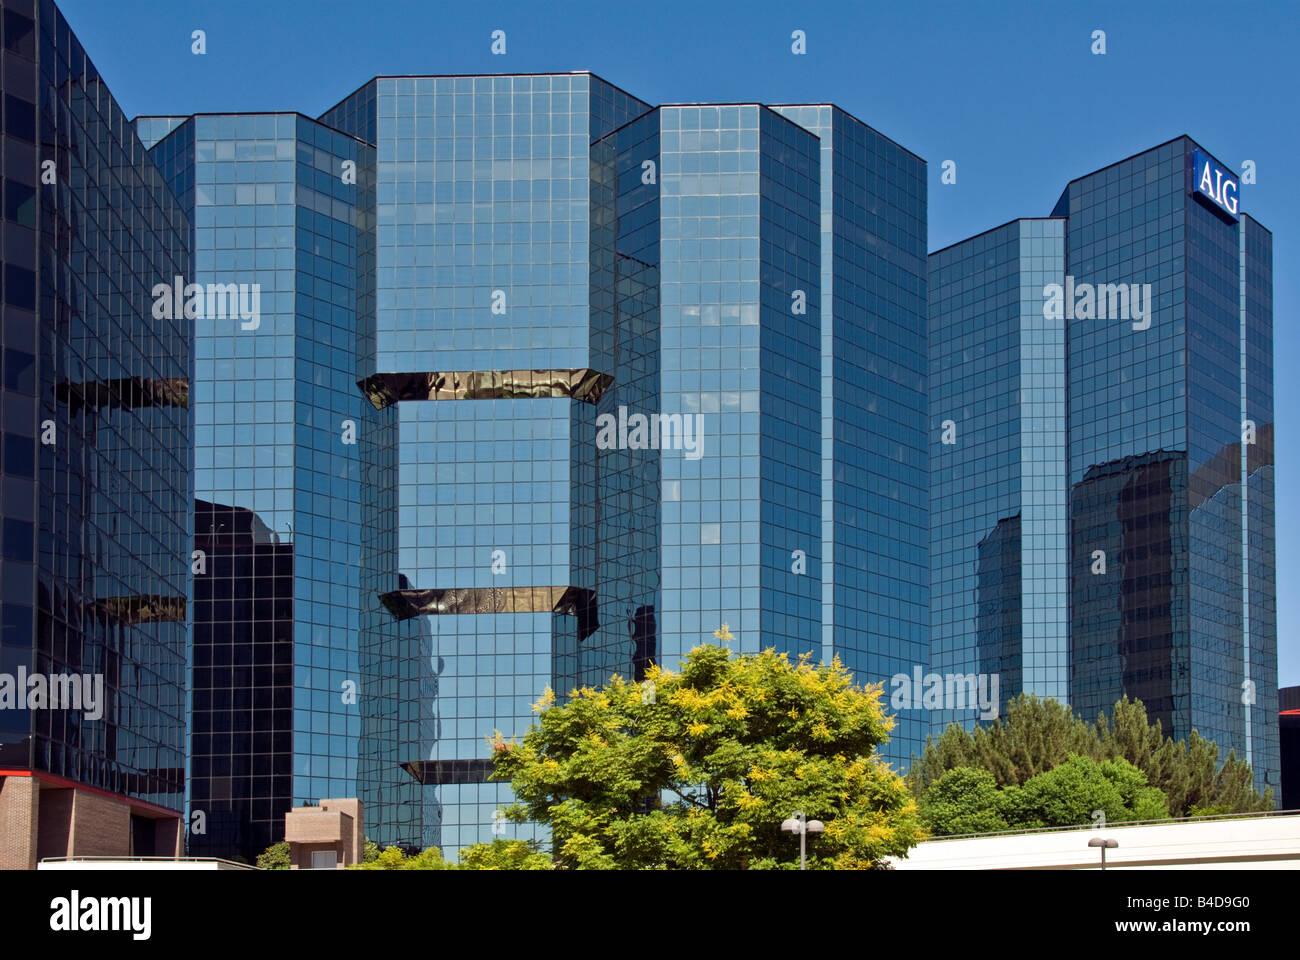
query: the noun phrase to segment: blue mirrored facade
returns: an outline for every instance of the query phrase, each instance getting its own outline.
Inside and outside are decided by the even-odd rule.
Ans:
[[[6,702],[0,716],[0,794],[33,785],[29,843],[16,833],[0,844],[2,866],[35,867],[35,856],[63,856],[72,851],[73,798],[97,794],[111,824],[97,840],[115,852],[170,855],[176,847],[184,792],[186,623],[192,508],[192,324],[156,315],[154,287],[190,270],[189,220],[58,9],[50,2],[7,0],[0,7],[4,124],[0,164],[4,193],[1,338],[2,363],[0,478],[3,530],[0,670],[13,684],[18,675],[72,678],[101,687],[97,703],[31,702],[26,682],[16,683],[24,702]]]
[[[521,736],[533,719],[532,705],[548,686],[565,692],[579,682],[581,647],[597,623],[596,401],[611,375],[595,357],[611,347],[593,320],[591,189],[591,141],[647,110],[646,105],[587,73],[504,77],[377,78],[325,115],[323,121],[376,143],[374,346],[358,371],[391,435],[382,459],[394,509],[379,519],[395,548],[376,558],[379,598],[391,621],[379,615],[360,642],[388,652],[374,661],[403,664],[393,695],[402,712],[385,737],[363,737],[362,757],[373,756],[379,780],[366,786],[377,835],[450,849],[488,839],[510,797],[508,785],[489,783],[488,735]],[[396,642],[392,621],[419,634],[419,643]],[[534,836],[535,828],[508,826],[510,836]]]
[[[748,652],[774,646],[796,657],[807,652],[820,657],[820,304],[819,157],[816,137],[763,106],[661,107],[660,294],[661,405],[666,414],[699,415],[702,446],[697,457],[661,449],[662,513],[661,662],[670,669],[724,623],[737,639],[731,645]]]
[[[1068,218],[1066,272],[1081,282],[1151,286],[1150,316],[1135,323],[1097,317],[1069,324],[1069,472],[1071,513],[1072,703],[1088,716],[1125,694],[1140,697],[1173,736],[1186,737],[1193,729],[1252,762],[1258,785],[1279,786],[1276,714],[1276,624],[1272,428],[1272,235],[1247,214],[1235,220],[1201,201],[1193,191],[1192,163],[1198,144],[1183,136],[1070,183],[1054,212]],[[1093,574],[1093,552],[1106,553],[1107,574]]]
[[[139,119],[138,124],[174,190],[193,212],[194,281],[205,289],[205,308],[196,319],[194,607],[193,611],[190,809],[204,814],[205,830],[191,829],[190,851],[250,859],[283,834],[283,816],[293,804],[356,793],[362,694],[358,642],[362,604],[362,441],[370,442],[375,412],[357,387],[355,368],[361,319],[370,316],[368,216],[364,204],[373,173],[372,147],[296,113]]]
[[[773,108],[819,137],[821,186],[821,504],[822,658],[838,657],[862,683],[883,683],[888,695],[892,678],[928,661],[929,643],[927,443],[925,430],[927,388],[927,198],[925,161],[835,106],[824,104]],[[882,754],[898,765],[921,751],[928,727],[921,715],[900,713]]]
[[[1202,200],[1192,178],[1198,144],[1183,136],[1071,182],[1047,221],[1018,221],[931,255],[932,588],[934,661],[938,666],[1007,663],[1000,636],[1019,649],[1018,680],[1001,692],[1065,692],[1072,707],[1088,718],[1108,709],[1122,696],[1140,698],[1167,733],[1182,740],[1195,730],[1252,763],[1258,787],[1279,785],[1276,715],[1276,596],[1274,543],[1271,234],[1256,221]],[[1058,585],[1062,530],[1069,537],[1064,594]],[[1062,615],[1068,616],[1068,659],[1063,670],[1059,656]],[[941,442],[945,418],[956,425],[956,443]],[[1026,526],[1032,509],[1041,519],[1037,543]],[[1031,679],[1030,656],[1048,669]]]
[[[924,272],[924,163],[830,106],[768,108],[755,104],[651,107],[587,73],[530,76],[377,78],[322,116],[322,122],[376,144],[375,341],[359,355],[358,375],[392,442],[374,449],[372,498],[393,503],[367,535],[389,543],[375,554],[377,595],[390,620],[374,641],[397,708],[384,737],[362,736],[361,761],[375,760],[367,809],[380,812],[376,833],[452,849],[491,838],[509,787],[489,782],[488,735],[522,736],[541,692],[603,683],[614,673],[639,678],[650,662],[671,666],[704,641],[842,658],[864,682],[884,680],[899,662],[920,662],[925,639]],[[845,569],[841,594],[825,592],[822,560],[827,544],[838,544]],[[845,317],[835,334],[822,289],[834,277]],[[832,160],[824,146],[838,122],[839,188],[827,190]],[[838,348],[849,360],[829,382],[824,372]],[[856,471],[874,477],[872,492],[856,497]],[[508,836],[538,836],[531,828],[502,824]],[[861,425],[877,408],[886,412],[878,427]],[[393,621],[420,638],[398,642]],[[857,247],[877,250],[859,270]],[[823,629],[837,609],[841,633]]]
[[[996,716],[1021,692],[1065,701],[1069,695],[1066,495],[1065,491],[1065,321],[1044,316],[1043,288],[1064,278],[1064,221],[1059,219],[1020,219],[929,255],[930,342],[931,520],[931,669],[937,673],[998,677]],[[937,725],[991,718],[974,704],[945,703],[924,713]]]

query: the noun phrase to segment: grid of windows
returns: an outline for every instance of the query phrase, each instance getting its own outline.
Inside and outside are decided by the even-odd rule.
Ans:
[[[1067,693],[1067,634],[1065,468],[1065,320],[1045,310],[1045,287],[1064,280],[1064,220],[1017,220],[929,256],[931,472],[931,668],[937,672],[997,676],[1001,708],[1021,691],[1065,700]],[[937,730],[949,722],[972,723],[980,711],[948,704],[928,713]]]
[[[613,373],[613,381],[596,406],[598,415],[617,419],[620,409],[647,416],[661,412],[660,395],[660,111],[651,111],[594,143],[592,149],[592,363]],[[661,662],[660,626],[660,451],[597,447],[594,460],[579,465],[574,490],[574,509],[591,511],[596,534],[589,558],[595,570],[598,613],[592,634],[583,639],[573,662],[578,684],[599,685],[615,673],[641,681],[649,664]]]
[[[1071,691],[1073,704],[1088,715],[1107,708],[1126,690],[1142,696],[1150,712],[1179,737],[1190,733],[1190,674],[1188,638],[1186,513],[1187,457],[1187,333],[1186,164],[1183,141],[1176,141],[1071,183],[1057,207],[1069,216],[1067,270],[1078,283],[1151,283],[1151,328],[1140,331],[1121,319],[1077,320],[1069,325],[1070,375],[1069,390],[1074,674]],[[1140,595],[1124,591],[1124,582],[1140,572],[1147,586]],[[1094,573],[1094,551],[1103,552],[1107,573]]]
[[[0,561],[0,672],[100,675],[104,683],[97,719],[81,709],[5,710],[0,717],[0,765],[40,770],[179,810],[183,805],[187,576],[191,518],[192,416],[188,403],[193,358],[191,325],[183,318],[153,318],[153,286],[189,269],[189,222],[63,17],[51,2],[7,0],[0,7],[3,80],[3,270],[0,275],[3,412],[3,557]],[[37,182],[47,161],[52,163],[55,182]]]
[[[821,161],[821,289],[830,293],[821,303],[822,467],[822,654],[825,661],[836,655],[863,682],[883,682],[928,658],[928,452],[926,438],[926,169],[924,161],[830,104],[773,108],[820,137]],[[901,714],[883,754],[900,765],[921,751],[928,728],[922,718]]]
[[[797,654],[820,649],[820,588],[819,179],[818,141],[810,133],[765,108],[754,105],[661,107],[661,403],[665,414],[702,415],[704,447],[698,459],[662,451],[662,658],[667,667],[726,623],[744,651],[772,646]]]
[[[1277,783],[1275,616],[1273,590],[1271,342],[1271,237],[1245,215],[1238,224],[1201,204],[1189,190],[1193,141],[1179,138],[1071,183],[1057,209],[1068,216],[1067,267],[1077,280],[1151,285],[1150,327],[1104,319],[1078,320],[1069,327],[1070,401],[1074,676],[1071,699],[1085,713],[1107,708],[1121,692],[1140,697],[1174,735],[1185,738],[1192,729],[1251,759],[1259,785]],[[1088,573],[1089,556],[1097,549],[1116,559],[1107,578]],[[1243,443],[1248,418],[1258,426],[1254,440]]]
[[[1250,722],[1242,732],[1242,741],[1249,744],[1252,763],[1269,772],[1269,782],[1279,795],[1280,771],[1280,729],[1274,722],[1277,685],[1277,597],[1275,540],[1274,414],[1273,393],[1273,262],[1271,233],[1252,218],[1243,214],[1240,238],[1240,286],[1242,393],[1242,421],[1251,421],[1256,430],[1255,443],[1242,446],[1242,470],[1246,492],[1241,535],[1245,547],[1242,586],[1246,631],[1243,665],[1256,692],[1254,702],[1234,707]]]
[[[593,310],[591,238],[592,143],[648,107],[589,74],[529,76],[377,78],[323,118],[376,143],[375,340],[362,375],[393,372],[599,369],[611,346]],[[401,402],[390,408],[397,460],[374,478],[393,485],[394,510],[380,517],[396,542],[395,591],[547,587],[594,590],[597,560],[595,408],[577,399],[467,399]],[[418,716],[397,732],[405,764],[484,758],[489,733],[521,734],[532,719],[531,705],[549,684],[568,689],[580,674],[582,630],[574,611],[423,615],[406,624],[422,634],[418,661],[405,657],[397,685],[418,685]],[[435,843],[447,850],[493,838],[494,813],[510,796],[505,785],[425,782],[419,818],[394,820],[382,811],[379,836],[390,842]],[[393,784],[377,798],[381,808],[417,802]]]
[[[153,149],[178,194],[194,205],[195,283],[239,288],[238,309],[206,311],[196,322],[196,496],[210,505],[211,529],[198,533],[217,553],[212,569],[195,573],[193,741],[191,807],[206,814],[214,829],[191,838],[192,850],[253,855],[282,834],[284,813],[294,803],[355,794],[360,725],[358,656],[361,492],[358,442],[375,412],[356,387],[361,225],[355,167],[367,164],[369,146],[295,114],[197,116],[172,129]],[[258,531],[234,536],[223,524]],[[155,134],[158,118],[141,120]]]

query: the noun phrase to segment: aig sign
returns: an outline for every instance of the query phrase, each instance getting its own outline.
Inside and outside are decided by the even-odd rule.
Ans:
[[[1235,221],[1238,216],[1239,181],[1229,170],[1220,165],[1208,155],[1200,150],[1195,150],[1193,155],[1192,184],[1192,192],[1200,198]]]

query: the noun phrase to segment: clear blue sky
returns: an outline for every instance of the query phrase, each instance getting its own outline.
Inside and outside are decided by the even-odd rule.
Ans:
[[[592,71],[650,103],[703,101],[834,102],[930,161],[930,250],[1018,217],[1047,215],[1068,180],[1186,132],[1235,169],[1247,158],[1257,163],[1258,184],[1242,187],[1242,207],[1274,232],[1279,652],[1281,685],[1300,684],[1300,594],[1292,590],[1300,557],[1300,510],[1290,495],[1297,487],[1297,461],[1289,427],[1300,404],[1295,310],[1300,293],[1300,275],[1293,269],[1300,232],[1300,66],[1300,6],[1292,2],[957,2],[707,2],[703,0],[478,2],[435,0],[59,0],[60,6],[128,115],[232,111],[297,110],[314,117],[376,74],[417,74]],[[192,30],[207,31],[207,55],[190,54]],[[807,34],[807,55],[792,55],[790,35],[797,28]],[[490,54],[490,33],[506,30],[507,55]],[[957,184],[940,185],[940,164],[957,161]],[[1091,32],[1106,31],[1107,55],[1091,55]]]

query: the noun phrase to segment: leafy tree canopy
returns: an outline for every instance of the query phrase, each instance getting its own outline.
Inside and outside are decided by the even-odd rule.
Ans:
[[[373,870],[436,870],[455,869],[455,865],[444,860],[440,850],[435,846],[430,846],[417,854],[409,855],[403,849],[396,846],[389,846],[378,853],[374,860],[353,865],[348,869]]]
[[[1250,767],[1231,752],[1220,765],[1218,747],[1194,731],[1186,741],[1175,741],[1163,735],[1159,719],[1149,722],[1142,701],[1122,699],[1111,712],[1090,724],[1057,701],[1023,694],[1011,701],[1003,718],[969,731],[953,723],[937,738],[929,738],[923,756],[913,762],[907,780],[918,799],[950,771],[963,767],[989,772],[997,788],[1020,787],[1078,755],[1098,762],[1124,760],[1146,776],[1144,787],[1157,789],[1166,798],[1169,817],[1193,816],[1192,811],[1251,812],[1274,808],[1273,791],[1266,789],[1262,795],[1255,791]],[[1152,793],[1138,799],[1132,779],[1119,778],[1128,785],[1130,801],[1149,811],[1157,809]]]
[[[473,845],[462,850],[458,862],[458,869],[495,870],[552,870],[554,866],[550,855],[541,851],[535,841],[526,841],[514,839],[496,838],[490,843]]]
[[[268,846],[256,859],[256,866],[261,869],[266,870],[290,869],[290,847],[286,841],[281,841]]]
[[[614,677],[603,689],[579,688],[561,705],[549,690],[535,706],[539,719],[518,744],[493,739],[495,779],[509,779],[520,802],[506,812],[513,820],[547,823],[554,839],[556,865],[566,868],[631,869],[786,869],[798,867],[798,838],[779,827],[798,810],[825,823],[825,832],[808,837],[809,867],[845,869],[879,867],[886,856],[902,856],[921,836],[915,803],[902,779],[874,754],[894,724],[882,711],[880,685],[858,688],[840,663],[814,667],[805,656],[795,663],[773,650],[740,656],[721,646],[695,647],[676,674],[652,666],[641,686]]]
[[[1148,786],[1146,775],[1123,758],[1099,762],[1085,756],[1071,755],[1062,763],[1029,779],[1022,787],[1014,784],[998,789],[992,775],[986,770],[960,766],[945,773],[924,792],[920,806],[923,824],[936,835],[978,833],[1017,828],[1079,826],[1097,822],[1104,816],[1105,823],[1168,818],[1166,799],[1162,791]]]

